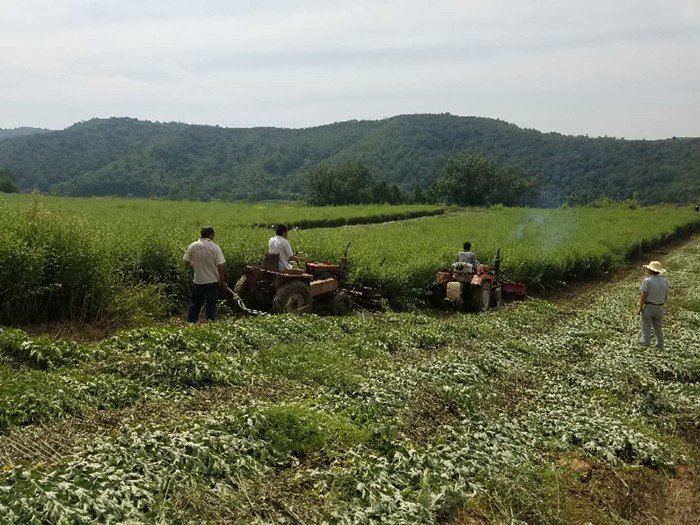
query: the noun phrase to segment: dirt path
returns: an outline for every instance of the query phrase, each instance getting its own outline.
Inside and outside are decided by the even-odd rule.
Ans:
[[[640,266],[650,260],[663,260],[666,256],[688,244],[699,241],[700,235],[695,234],[688,238],[677,239],[662,246],[657,247],[640,256],[633,258],[624,268],[589,282],[578,283],[559,290],[544,292],[541,296],[575,313],[582,305],[592,301],[600,295],[602,288],[611,283],[638,278],[640,283],[645,274]],[[658,519],[652,517],[652,522],[664,525],[700,525],[700,478],[697,465],[700,461],[700,454],[696,452],[693,457],[695,465],[684,465],[679,467],[675,477],[669,477],[660,495],[663,508]],[[646,518],[639,523],[648,523]]]
[[[669,481],[665,493],[666,496],[664,518],[661,523],[664,525],[700,525],[700,478],[695,469],[685,466],[679,467],[677,477]]]
[[[639,278],[640,283],[645,275],[642,265],[647,263],[651,260],[659,260],[663,263],[665,256],[683,247],[700,239],[700,234],[694,234],[689,237],[679,238],[652,249],[642,255],[634,257],[627,262],[623,268],[606,274],[592,277],[588,280],[571,282],[565,287],[561,288],[538,290],[532,291],[533,296],[542,298],[553,302],[561,306],[580,307],[581,303],[599,295],[602,288],[607,285],[635,277]]]
[[[638,278],[640,283],[645,274],[640,266],[650,260],[658,260],[663,261],[668,254],[700,239],[700,235],[695,234],[688,238],[677,239],[667,244],[655,248],[641,256],[635,257],[622,269],[594,281],[576,284],[567,288],[543,294],[544,297],[564,308],[579,309],[582,304],[592,301],[601,294],[601,288],[610,283]],[[663,509],[659,522],[663,525],[700,525],[700,478],[697,465],[679,466],[676,477],[669,477],[661,495]],[[693,463],[700,463],[700,454],[696,451]]]

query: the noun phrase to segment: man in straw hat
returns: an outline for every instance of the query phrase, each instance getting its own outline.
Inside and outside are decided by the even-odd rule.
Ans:
[[[652,326],[656,339],[656,347],[660,349],[664,348],[663,320],[664,314],[664,306],[669,288],[669,284],[666,278],[660,275],[666,272],[659,261],[652,261],[648,264],[642,266],[647,270],[648,276],[643,282],[640,288],[641,293],[638,310],[638,313],[641,317],[642,345],[646,347],[650,346],[650,339]]]

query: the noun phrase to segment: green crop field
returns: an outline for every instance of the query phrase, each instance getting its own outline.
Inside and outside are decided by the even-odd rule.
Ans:
[[[180,229],[196,231],[203,225],[215,224],[222,230],[244,226],[258,226],[269,227],[283,221],[290,226],[302,228],[391,221],[439,214],[445,211],[444,207],[424,204],[395,205],[362,205],[313,207],[291,202],[228,203],[219,201],[209,202],[179,201],[102,197],[83,198],[52,196],[41,196],[40,201],[47,209],[64,217],[77,217],[98,225],[108,223],[113,228],[136,228],[135,218],[139,220],[141,227],[150,231]],[[35,197],[29,194],[0,194],[0,207],[5,207],[12,211],[23,210]]]
[[[663,481],[692,460],[692,438],[700,431],[700,298],[696,284],[700,265],[700,241],[697,237],[664,259],[674,288],[668,311],[666,352],[638,347],[635,310],[639,273],[602,285],[572,305],[532,300],[483,315],[459,315],[440,318],[411,313],[362,314],[343,318],[288,316],[235,318],[211,324],[137,329],[91,344],[28,336],[20,330],[0,330],[0,521],[6,523],[392,523],[633,523],[660,514],[652,501],[663,494]]]
[[[353,242],[351,273],[354,279],[368,285],[378,287],[391,299],[411,299],[424,290],[437,269],[453,262],[464,241],[469,240],[481,262],[491,263],[500,247],[506,277],[533,285],[555,286],[569,279],[600,274],[620,266],[630,256],[683,231],[700,227],[700,216],[690,208],[669,207],[630,209],[624,207],[560,209],[524,209],[493,207],[488,209],[471,209],[445,216],[410,222],[348,228],[302,231],[292,235],[300,249],[321,258],[336,259],[344,242]]]
[[[275,217],[287,223],[304,223],[304,210],[321,222],[322,212],[348,220],[359,217],[358,207],[323,209],[267,205],[256,216],[256,205],[155,202],[107,199],[79,200],[23,197],[18,201],[5,201],[0,221],[0,320],[7,322],[35,322],[60,319],[108,319],[123,325],[136,315],[143,321],[161,319],[181,309],[190,277],[180,261],[180,248],[197,238],[200,225],[210,223],[217,227],[217,239],[227,258],[227,274],[232,285],[246,265],[261,262],[272,229],[244,225]],[[569,279],[600,274],[620,266],[631,255],[675,235],[692,230],[700,224],[700,217],[691,208],[663,207],[633,209],[615,206],[604,208],[538,209],[513,209],[498,207],[454,211],[438,216],[382,224],[300,229],[289,233],[294,248],[317,260],[338,261],[347,242],[352,242],[350,276],[354,282],[376,287],[393,306],[412,306],[428,286],[435,271],[451,262],[465,240],[470,240],[481,261],[490,262],[500,246],[506,276],[533,286],[558,286]],[[368,217],[395,217],[408,213],[436,212],[435,208],[421,211],[372,206],[361,211]],[[250,210],[249,219],[241,218],[244,209]]]

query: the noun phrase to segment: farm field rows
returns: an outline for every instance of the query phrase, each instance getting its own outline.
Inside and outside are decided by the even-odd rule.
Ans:
[[[620,266],[629,256],[677,234],[694,230],[700,223],[700,217],[689,208],[662,207],[633,209],[619,206],[606,208],[528,209],[494,207],[486,209],[466,209],[441,216],[371,225],[303,229],[289,233],[293,247],[317,260],[339,261],[346,243],[351,241],[350,280],[377,288],[394,307],[413,306],[429,284],[436,269],[449,265],[465,240],[471,240],[481,261],[490,262],[501,246],[506,277],[533,285],[554,286],[573,278],[600,274]],[[128,211],[102,216],[89,206],[75,215],[52,211],[55,201],[39,199],[22,208],[6,208],[0,219],[0,321],[7,323],[68,319],[111,319],[118,325],[129,324],[137,311],[146,323],[181,310],[190,277],[181,262],[180,248],[197,238],[201,215],[187,215],[187,205],[159,202],[141,216]],[[214,204],[206,217],[218,230],[216,239],[226,254],[229,283],[233,284],[246,265],[261,262],[271,229],[245,226],[227,226],[226,216],[216,213],[226,205]],[[209,204],[194,203],[201,213]],[[288,212],[283,206],[276,213],[283,215]],[[346,213],[342,207],[332,213]],[[112,199],[115,209],[120,201]],[[27,270],[15,272],[20,265]],[[306,208],[293,208],[295,213]],[[125,207],[133,203],[123,200]],[[292,215],[283,217],[288,223]]]
[[[363,314],[345,318],[292,317],[242,318],[194,327],[175,326],[127,331],[93,345],[29,337],[15,329],[0,333],[0,417],[5,429],[0,441],[0,520],[16,523],[46,522],[215,523],[443,523],[447,520],[544,523],[626,523],[650,515],[661,522],[664,510],[619,504],[634,489],[653,499],[677,467],[691,462],[693,438],[700,430],[700,293],[695,285],[700,271],[700,239],[696,238],[663,259],[674,289],[668,315],[666,352],[638,347],[635,307],[640,274],[600,285],[575,304],[557,305],[537,299],[483,315],[459,315],[436,318],[408,313]]]
[[[40,197],[41,203],[49,210],[64,217],[86,220],[98,228],[132,228],[138,223],[152,231],[176,229],[187,233],[196,232],[204,225],[214,224],[222,231],[243,226],[256,226],[269,227],[282,221],[293,227],[305,228],[391,221],[444,213],[446,207],[426,204],[326,206],[321,207],[305,206],[300,203],[288,202],[229,203],[219,201],[205,202],[103,197],[78,198],[45,195]],[[33,194],[0,194],[0,207],[7,206],[11,211],[22,210],[36,198]]]
[[[631,254],[639,253],[680,232],[688,232],[700,226],[700,216],[689,208],[668,207],[629,209],[625,207],[558,209],[532,209],[494,207],[486,209],[467,209],[462,212],[415,221],[337,229],[324,229],[297,232],[296,245],[317,257],[332,259],[344,242],[352,242],[351,271],[353,279],[380,289],[391,299],[413,299],[425,289],[437,269],[451,265],[465,240],[470,240],[480,261],[491,264],[498,248],[502,248],[503,270],[506,277],[533,285],[557,285],[564,281],[603,273],[621,266]]]

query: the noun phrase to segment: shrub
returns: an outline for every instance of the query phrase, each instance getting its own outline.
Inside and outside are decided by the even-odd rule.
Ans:
[[[35,322],[64,319],[85,320],[99,318],[110,301],[111,281],[109,262],[97,245],[90,229],[84,222],[66,221],[46,209],[38,200],[34,200],[17,222],[9,222],[6,235],[14,240],[0,250],[0,258],[4,264],[1,276],[4,280],[2,297],[4,304],[0,313],[6,321],[28,321]]]
[[[114,293],[111,305],[107,309],[106,316],[110,323],[120,326],[138,326],[162,320],[173,311],[173,302],[166,292],[166,286],[162,284],[131,284],[120,288]]]
[[[301,405],[283,405],[266,408],[261,411],[261,416],[256,423],[256,428],[261,438],[270,443],[273,450],[283,454],[289,454],[301,458],[325,450],[339,447],[346,448],[367,440],[366,434],[353,425],[336,416],[331,416],[305,407]]]

